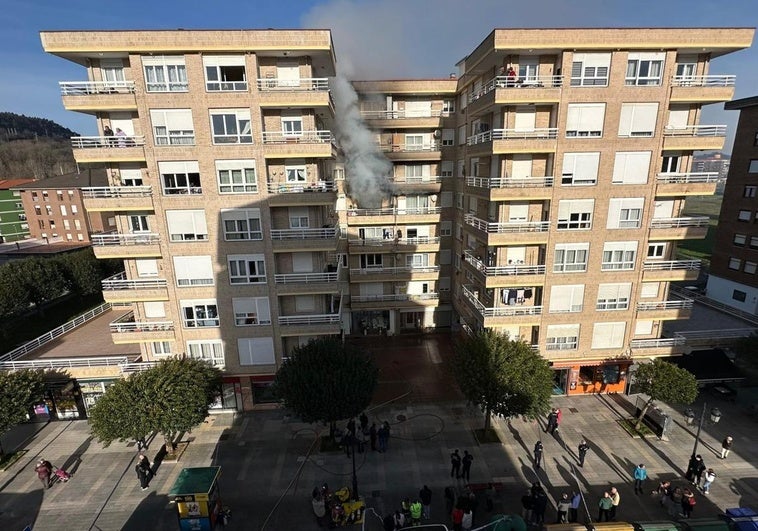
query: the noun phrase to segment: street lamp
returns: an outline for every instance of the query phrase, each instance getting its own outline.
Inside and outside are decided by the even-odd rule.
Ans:
[[[707,408],[707,402],[704,402],[699,422],[692,454],[693,456],[697,455],[697,450],[700,440],[700,436]],[[710,419],[713,423],[717,423],[721,420],[722,413],[716,406],[710,410]],[[689,408],[685,411],[685,415],[688,424],[692,424],[694,420],[694,411]]]
[[[354,433],[350,435],[350,439],[352,458],[352,483],[353,501],[359,501],[358,486],[356,470],[356,446],[357,438]]]

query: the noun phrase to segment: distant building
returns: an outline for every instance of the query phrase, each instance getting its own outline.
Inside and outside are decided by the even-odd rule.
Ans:
[[[693,171],[697,172],[708,173],[717,172],[719,179],[726,179],[730,166],[730,157],[722,153],[714,153],[704,157],[696,157],[694,160]]]
[[[12,242],[29,238],[29,226],[27,220],[27,216],[24,211],[19,192],[10,188],[34,181],[27,179],[16,179],[14,180],[0,180],[0,243]]]
[[[706,295],[720,302],[749,313],[758,314],[758,277],[756,273],[758,266],[758,204],[756,197],[758,193],[758,95],[726,103],[724,109],[740,111],[732,155],[733,164],[730,168],[726,184],[711,262],[711,266]]]
[[[27,229],[31,237],[50,242],[90,242],[90,234],[106,232],[115,228],[115,219],[113,213],[84,209],[81,187],[93,188],[109,186],[105,169],[92,169],[84,172],[67,174],[36,181],[27,181],[14,186],[14,191],[19,193],[28,222]]]

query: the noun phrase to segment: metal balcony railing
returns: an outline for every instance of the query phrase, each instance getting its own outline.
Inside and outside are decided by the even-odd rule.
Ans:
[[[391,180],[393,183],[401,185],[409,185],[432,184],[441,183],[441,176],[405,176],[403,177],[393,177]]]
[[[670,271],[681,270],[696,271],[701,269],[701,260],[675,260],[673,261],[647,261],[643,262],[643,271]]]
[[[560,88],[562,85],[562,76],[527,76],[522,78],[516,77],[498,76],[489,81],[477,92],[469,94],[469,103],[473,102],[495,89],[517,89],[540,88]]]
[[[687,125],[689,126],[682,127],[668,126],[664,127],[663,134],[666,137],[720,137],[726,135],[726,125]]]
[[[461,286],[464,296],[475,309],[484,317],[520,316],[537,315],[541,315],[542,311],[542,306],[509,306],[487,307],[465,286]]]
[[[467,249],[464,253],[464,260],[469,263],[482,273],[488,276],[523,275],[541,275],[546,273],[546,265],[511,264],[504,266],[487,266],[479,259],[469,252]]]
[[[321,228],[283,229],[271,229],[270,234],[272,240],[288,240],[325,239],[334,239],[339,233],[338,227]]]
[[[424,293],[422,294],[397,294],[375,295],[361,295],[351,296],[351,301],[356,303],[367,302],[384,302],[407,301],[414,301],[439,300],[439,293]]]
[[[77,96],[101,94],[133,94],[135,91],[135,85],[134,81],[91,81],[87,82],[59,82],[60,89],[63,96]]]
[[[439,265],[435,265],[431,266],[408,266],[384,267],[350,268],[350,275],[369,275],[384,274],[389,275],[401,273],[430,273],[437,272],[441,269]]]
[[[537,188],[552,187],[554,179],[552,176],[546,176],[542,177],[533,177],[516,179],[507,177],[503,178],[467,177],[465,182],[468,186],[491,189],[512,188]]]
[[[332,139],[331,131],[327,130],[313,130],[309,131],[303,131],[296,133],[290,133],[282,131],[264,131],[262,135],[263,144],[299,143],[297,144],[317,144],[330,143]]]
[[[535,128],[526,130],[514,129],[495,129],[483,132],[470,136],[467,141],[468,145],[472,145],[489,142],[496,140],[526,140],[530,139],[537,140],[545,140],[556,139],[558,134],[558,128]]]
[[[685,338],[675,337],[677,338],[638,339],[631,340],[630,345],[631,349],[640,348],[638,349],[653,348],[662,348],[678,346],[682,346],[686,344]]]
[[[340,314],[315,314],[313,315],[304,315],[282,316],[278,316],[278,323],[281,325],[301,325],[324,324],[339,324],[341,320]]]
[[[72,148],[77,149],[102,148],[123,148],[139,146],[144,146],[146,138],[142,135],[113,136],[93,136],[71,137]]]
[[[434,140],[436,141],[427,141],[420,143],[379,143],[379,149],[383,152],[425,152],[438,151],[441,146],[441,142]]]
[[[736,80],[736,75],[708,75],[692,76],[682,75],[676,76],[676,75],[672,77],[672,86],[683,87],[730,87],[735,86]]]
[[[699,183],[714,183],[718,181],[719,177],[718,172],[689,172],[683,173],[675,172],[657,173],[657,181],[662,184],[676,184]]]
[[[267,182],[267,188],[269,193],[285,194],[292,193],[315,192],[331,192],[336,190],[336,184],[332,181],[314,181],[312,182]]]
[[[386,208],[372,209],[347,209],[347,216],[373,216],[396,215],[414,215],[437,214],[441,212],[441,207],[407,207],[403,208],[391,207]]]
[[[96,246],[136,245],[158,244],[160,240],[159,234],[155,233],[135,233],[131,234],[112,232],[110,233],[93,234],[91,237],[92,244]]]
[[[361,116],[366,119],[403,119],[424,118],[449,116],[450,112],[437,109],[425,111],[419,110],[412,110],[408,111],[404,110],[365,110],[361,111]]]
[[[655,301],[647,302],[637,302],[637,311],[652,311],[667,310],[692,309],[694,301],[691,299],[684,299],[680,300]]]
[[[126,279],[126,272],[120,272],[101,281],[103,291],[129,290],[136,289],[150,289],[167,288],[167,280],[163,279]]]
[[[501,234],[506,233],[519,233],[542,232],[548,232],[550,225],[550,221],[526,222],[487,222],[470,214],[466,214],[464,218],[466,223],[484,232]]]
[[[308,78],[286,79],[281,79],[274,77],[269,77],[265,78],[257,78],[257,86],[259,90],[264,91],[329,91],[329,86],[328,78]]]
[[[85,187],[81,189],[83,198],[120,198],[143,197],[148,197],[152,195],[152,188],[149,186],[118,186],[114,187]]]
[[[293,273],[275,274],[275,283],[279,284],[300,283],[313,283],[336,282],[338,279],[339,273],[335,270],[334,272],[314,273]]]
[[[667,229],[676,228],[699,227],[707,227],[710,222],[710,218],[706,216],[701,216],[697,217],[664,218],[655,218],[651,220],[651,229]]]
[[[126,333],[151,332],[174,331],[174,321],[135,321],[134,312],[128,312],[119,318],[113,321],[109,325],[110,333]]]
[[[352,238],[348,240],[348,243],[352,245],[379,246],[396,246],[411,245],[436,244],[440,242],[440,237],[424,236],[419,237],[409,238],[357,238],[359,239]]]
[[[7,361],[0,362],[0,370],[46,369],[51,370],[90,367],[97,367],[120,366],[128,363],[129,359],[125,356],[113,356],[111,357],[93,357],[81,358],[47,359]]]

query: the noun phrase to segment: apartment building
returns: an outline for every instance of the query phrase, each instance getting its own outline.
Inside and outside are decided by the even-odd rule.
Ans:
[[[246,408],[269,401],[268,384],[290,350],[318,334],[389,334],[449,327],[494,328],[532,342],[556,369],[556,392],[574,393],[623,390],[632,360],[676,353],[679,343],[659,338],[662,320],[687,318],[692,302],[668,299],[668,282],[697,278],[699,262],[674,260],[677,240],[704,237],[708,220],[680,215],[687,195],[713,193],[718,176],[692,172],[693,152],[723,148],[725,127],[698,123],[702,106],[731,99],[735,76],[709,76],[710,60],[751,45],[753,29],[496,29],[460,63],[458,76],[449,79],[354,82],[363,119],[389,164],[374,179],[384,181],[381,201],[362,204],[350,156],[333,142],[336,114],[330,88],[336,68],[329,30],[136,31],[42,32],[44,50],[86,67],[86,80],[61,82],[64,107],[96,116],[100,135],[71,139],[77,163],[107,165],[109,183],[105,190],[84,190],[85,209],[117,212],[115,230],[92,237],[97,257],[124,259],[125,272],[103,283],[106,301],[130,303],[134,310],[110,326],[114,343],[139,343],[144,361],[182,353],[207,359],[225,368],[224,406]]]
[[[739,116],[730,166],[715,238],[707,286],[707,296],[739,310],[758,315],[758,279],[755,274],[758,263],[758,202],[755,197],[758,186],[758,97],[754,96],[726,103],[725,110],[739,110]]]
[[[13,242],[29,238],[29,224],[20,198],[20,194],[17,190],[13,190],[13,187],[27,183],[32,182],[32,179],[8,179],[4,180],[0,180],[0,243]]]

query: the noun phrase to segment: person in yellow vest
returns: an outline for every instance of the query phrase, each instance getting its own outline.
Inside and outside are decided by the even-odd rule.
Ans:
[[[410,512],[412,525],[417,526],[415,525],[420,525],[422,513],[422,504],[417,498],[410,506]]]

